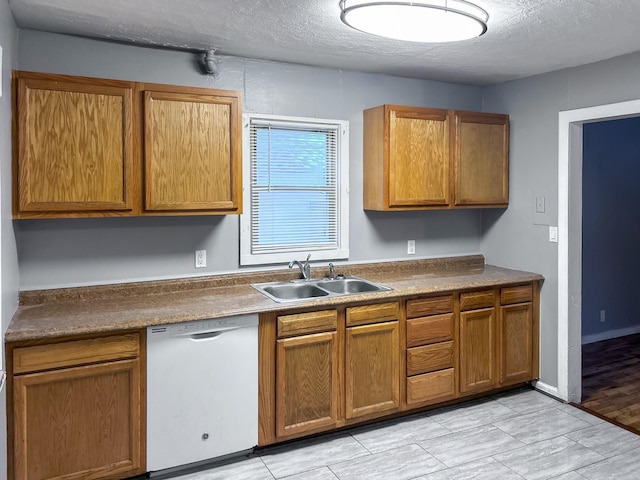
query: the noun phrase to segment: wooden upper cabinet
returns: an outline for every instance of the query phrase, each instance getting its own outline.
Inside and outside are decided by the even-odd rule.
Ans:
[[[364,111],[363,175],[364,181],[364,210],[413,210],[478,207],[506,207],[508,203],[508,146],[509,136],[507,115],[391,105],[383,105]]]
[[[419,208],[446,207],[450,205],[450,192],[449,111],[443,110],[385,105],[364,111],[364,208],[374,210],[402,210]]]
[[[20,72],[16,72],[14,86],[14,217],[21,218],[55,216],[92,216],[125,214],[133,209],[133,144],[132,129],[133,83],[120,81]]]
[[[455,111],[455,147],[454,151],[455,199],[455,206],[483,206],[506,207],[508,203],[508,169],[509,147],[509,121],[507,115]]]
[[[241,101],[240,92],[16,71],[14,75],[14,218],[232,214],[241,213],[242,182],[241,171]]]
[[[425,112],[396,109],[389,109],[389,207],[418,206],[445,206],[449,204],[449,140],[448,113],[444,111]]]
[[[188,211],[218,213],[241,213],[241,169],[240,100],[238,92],[217,91],[189,88],[145,86],[144,97],[144,145],[145,211],[164,212]]]

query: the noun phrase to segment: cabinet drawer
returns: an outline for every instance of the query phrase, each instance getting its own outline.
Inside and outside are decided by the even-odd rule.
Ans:
[[[430,373],[414,376],[407,379],[407,402],[409,405],[431,401],[443,401],[455,397],[455,383],[454,368],[443,370]]]
[[[501,289],[501,295],[500,297],[502,305],[526,302],[532,301],[533,297],[533,291],[532,284],[527,284],[525,285],[521,285],[510,287],[506,287]]]
[[[13,373],[17,374],[101,362],[120,359],[138,357],[140,350],[139,333],[133,333],[122,335],[72,341],[59,343],[16,348],[13,352]]]
[[[277,332],[278,338],[288,337],[334,330],[337,328],[337,310],[324,311],[296,314],[277,317]]]
[[[421,318],[412,319],[407,321],[407,347],[414,347],[429,344],[452,340],[454,332],[453,329],[454,324],[453,319],[453,313],[437,315]]]
[[[346,314],[346,324],[348,327],[353,326],[397,320],[398,316],[399,305],[396,301],[391,303],[377,304],[371,305],[348,308]]]
[[[453,341],[434,344],[407,349],[407,376],[409,376],[426,373],[453,367],[454,356]]]
[[[495,298],[493,290],[481,290],[483,291],[465,292],[460,294],[460,310],[462,311],[493,307]]]
[[[450,294],[441,296],[408,300],[406,304],[407,318],[413,318],[452,312],[453,310],[453,294]]]

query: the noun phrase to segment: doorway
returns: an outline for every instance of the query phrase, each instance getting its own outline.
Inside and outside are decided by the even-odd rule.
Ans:
[[[582,165],[583,124],[592,122],[632,117],[640,115],[640,100],[624,102],[559,112],[558,189],[558,396],[567,402],[580,403],[582,398],[582,328],[581,324],[582,304]]]

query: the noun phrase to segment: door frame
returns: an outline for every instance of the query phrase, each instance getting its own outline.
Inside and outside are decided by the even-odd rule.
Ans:
[[[558,181],[558,396],[564,401],[580,403],[582,392],[581,306],[582,276],[582,159],[583,124],[599,121],[634,117],[640,115],[640,100],[628,101],[559,112]]]

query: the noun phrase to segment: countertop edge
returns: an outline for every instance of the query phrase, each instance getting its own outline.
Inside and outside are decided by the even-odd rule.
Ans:
[[[367,293],[321,299],[304,300],[277,304],[247,284],[175,292],[164,292],[154,295],[143,295],[139,297],[129,297],[128,302],[117,303],[106,300],[87,300],[23,306],[19,307],[5,334],[5,343],[49,340],[64,337],[136,330],[155,325],[162,325],[247,314],[256,314],[341,306],[348,304],[358,304],[452,291],[467,290],[545,280],[541,274],[485,265],[481,270],[475,269],[439,273],[433,272],[396,272],[392,275],[384,272],[369,275],[367,278],[391,287],[392,291]]]

